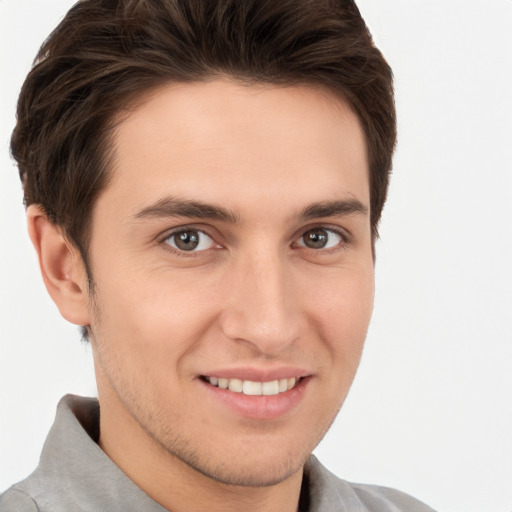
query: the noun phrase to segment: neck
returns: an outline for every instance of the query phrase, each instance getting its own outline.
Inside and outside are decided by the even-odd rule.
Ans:
[[[257,487],[226,484],[203,474],[170,453],[146,433],[123,407],[100,396],[101,405],[100,426],[100,447],[133,482],[155,501],[171,512],[232,512],[249,509],[253,512],[297,512],[298,508],[303,474],[302,468],[284,480],[273,485]]]

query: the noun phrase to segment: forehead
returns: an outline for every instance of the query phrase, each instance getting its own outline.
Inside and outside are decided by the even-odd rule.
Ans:
[[[144,204],[169,194],[218,203],[227,202],[235,211],[250,207],[281,206],[285,200],[290,205],[351,195],[365,203],[369,202],[368,167],[364,134],[357,117],[345,101],[326,90],[303,86],[291,87],[244,85],[221,79],[203,83],[170,84],[153,91],[120,121],[114,133],[115,160],[112,179],[103,194],[127,211],[143,208]]]

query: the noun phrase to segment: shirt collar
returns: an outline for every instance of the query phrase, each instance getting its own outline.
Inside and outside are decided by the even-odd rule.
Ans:
[[[35,480],[42,480],[41,499],[50,503],[54,500],[62,505],[62,510],[75,510],[76,505],[81,510],[109,510],[109,512],[138,512],[142,509],[146,512],[166,512],[164,508],[153,500],[123,473],[98,445],[100,407],[97,399],[67,395],[59,402],[56,418],[45,443],[38,468],[34,474]],[[304,468],[304,477],[300,503],[300,510],[304,512],[357,512],[364,509],[348,484],[338,479],[320,464],[312,454],[307,461]],[[343,490],[339,485],[348,487]]]

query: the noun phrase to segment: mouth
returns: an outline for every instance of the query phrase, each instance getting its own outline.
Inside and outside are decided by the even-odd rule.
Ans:
[[[202,380],[215,387],[233,392],[250,396],[272,396],[281,394],[291,390],[302,380],[302,377],[296,377],[279,379],[263,382],[247,380],[243,380],[235,378],[228,378],[213,376],[203,376]]]
[[[213,374],[204,374],[198,378],[207,393],[208,401],[215,404],[215,411],[229,411],[234,412],[236,417],[241,417],[252,420],[275,420],[293,417],[294,412],[301,410],[300,405],[307,395],[306,391],[313,377],[310,372],[302,369],[281,367],[273,370],[264,370],[252,368],[242,368],[218,370]],[[228,409],[218,409],[217,404],[222,404]]]

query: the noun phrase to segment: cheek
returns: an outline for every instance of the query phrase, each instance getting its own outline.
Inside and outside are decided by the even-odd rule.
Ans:
[[[309,288],[309,297],[313,291],[314,301],[325,314],[349,325],[369,321],[373,307],[374,287],[374,279],[373,270],[364,266],[360,268],[347,268],[327,275],[315,286]]]
[[[188,354],[196,350],[205,325],[209,320],[205,306],[195,299],[189,287],[180,288],[161,280],[157,282],[146,279],[143,284],[132,278],[114,286],[114,281],[103,281],[103,286],[97,290],[98,320],[93,333],[97,364],[102,368],[97,380],[103,382],[103,388],[112,386],[133,404],[157,404],[164,400],[177,406],[172,397],[184,396],[187,390],[184,386],[190,376],[186,363]]]
[[[311,318],[314,325],[330,352],[332,363],[348,365],[357,368],[373,309],[374,285],[373,268],[362,268],[355,271],[348,271],[324,280],[324,285],[316,287],[314,293],[309,292],[307,296],[310,303]]]
[[[200,290],[191,273],[183,278],[162,273],[152,275],[118,272],[102,280],[97,292],[99,311],[99,326],[104,338],[108,337],[109,344],[121,345],[126,357],[131,356],[143,359],[167,358],[171,355],[176,358],[180,354],[194,349],[194,345],[208,326],[215,314],[212,300],[207,288],[203,287]]]

